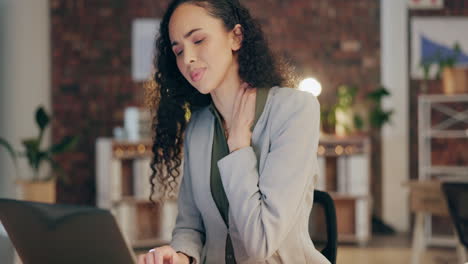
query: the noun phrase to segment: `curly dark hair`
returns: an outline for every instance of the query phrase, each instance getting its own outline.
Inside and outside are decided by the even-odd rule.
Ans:
[[[151,162],[152,175],[150,176],[151,192],[149,199],[154,203],[152,198],[155,192],[155,177],[158,181],[160,196],[158,201],[174,197],[176,193],[180,174],[180,167],[183,154],[183,136],[191,112],[210,104],[212,96],[202,94],[189,83],[180,72],[176,63],[176,58],[171,48],[168,25],[172,15],[178,6],[184,3],[190,3],[205,8],[210,15],[222,20],[227,31],[232,30],[236,24],[240,24],[242,28],[243,38],[240,50],[238,50],[239,78],[253,87],[268,89],[276,85],[293,87],[296,83],[289,66],[275,57],[268,47],[259,23],[252,18],[248,10],[240,4],[238,0],[174,0],[169,5],[160,24],[159,36],[155,43],[157,54],[154,59],[155,72],[153,84],[147,97],[147,103],[152,111],[153,147],[152,145],[153,158]]]

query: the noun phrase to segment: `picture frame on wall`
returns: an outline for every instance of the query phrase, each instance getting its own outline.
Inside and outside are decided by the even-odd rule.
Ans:
[[[160,19],[139,18],[134,20],[132,24],[132,45],[131,49],[132,53],[132,79],[136,82],[143,82],[149,80],[154,71],[153,62],[154,56],[156,55],[155,44],[155,40],[159,31]]]
[[[454,55],[454,45],[458,43],[462,51],[459,55],[457,65],[466,65],[468,68],[468,34],[466,34],[468,27],[468,18],[462,17],[414,17],[411,19],[410,40],[411,57],[410,60],[410,74],[412,79],[424,79],[424,73],[421,64],[424,61],[434,60],[438,56]],[[436,75],[438,68],[436,65],[430,68],[429,79],[433,79]]]

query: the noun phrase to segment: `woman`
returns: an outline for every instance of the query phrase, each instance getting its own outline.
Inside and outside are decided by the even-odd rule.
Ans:
[[[158,56],[155,60],[156,71],[155,78],[159,89],[153,99],[157,105],[157,113],[154,120],[155,135],[153,154],[151,184],[154,192],[154,178],[158,179],[161,189],[166,196],[173,193],[175,184],[183,174],[178,201],[178,214],[171,244],[153,249],[139,257],[139,263],[329,263],[315,248],[308,234],[308,221],[313,201],[313,191],[317,168],[316,154],[319,134],[319,106],[315,96],[293,89],[280,87],[288,84],[288,78],[275,61],[268,48],[258,25],[237,0],[175,0],[169,6],[162,20],[157,45]],[[179,172],[183,147],[183,173]],[[192,113],[186,127],[186,112]]]

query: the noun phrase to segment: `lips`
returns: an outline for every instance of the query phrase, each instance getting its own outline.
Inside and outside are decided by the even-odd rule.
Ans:
[[[201,80],[203,77],[205,70],[205,68],[200,68],[195,70],[190,73],[190,77],[193,82],[197,82]]]

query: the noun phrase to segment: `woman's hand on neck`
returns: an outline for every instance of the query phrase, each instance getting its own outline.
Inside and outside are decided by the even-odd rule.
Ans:
[[[224,122],[223,126],[226,134],[229,151],[232,152],[250,145],[252,133],[250,129],[253,123],[255,111],[256,95],[256,89],[250,88],[248,84],[244,83],[237,79],[237,81],[230,82],[229,85],[217,87],[211,94],[215,106],[220,113]],[[227,82],[222,83],[226,84]]]

